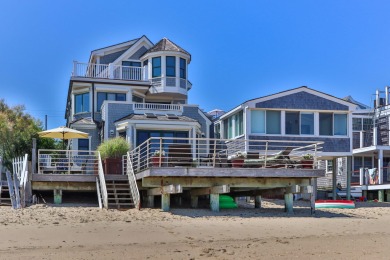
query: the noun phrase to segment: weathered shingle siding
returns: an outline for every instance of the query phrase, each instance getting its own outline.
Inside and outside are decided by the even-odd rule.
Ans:
[[[344,157],[339,159],[342,160],[342,166],[338,168],[338,165],[335,166],[337,167],[336,184],[341,182],[342,187],[346,189],[347,183],[347,159],[348,158]],[[325,176],[317,179],[317,183],[318,189],[325,190],[332,190],[333,183],[332,178],[332,173],[326,173]],[[319,169],[325,169],[326,171],[326,161],[319,161]]]
[[[139,60],[142,54],[144,54],[147,50],[148,49],[144,46],[143,46],[137,50],[129,59],[134,60]]]
[[[113,62],[124,53],[124,52],[128,49],[124,50],[113,53],[106,55],[100,57],[100,64],[108,64]]]
[[[314,95],[303,91],[300,92],[269,100],[262,102],[256,103],[256,108],[266,108],[295,109],[320,110],[335,110],[348,111],[348,106]]]
[[[200,123],[201,127],[201,131],[206,134],[207,132],[207,126],[205,118],[199,113],[202,113],[198,107],[194,107],[184,106],[183,109],[183,115],[198,121]]]
[[[310,137],[300,137],[278,136],[263,136],[249,135],[249,139],[252,140],[274,140],[297,141],[303,141],[324,142],[322,151],[325,152],[351,152],[350,147],[350,139],[348,138],[344,138]],[[285,144],[288,145],[288,143]]]
[[[116,130],[114,122],[119,119],[124,117],[132,113],[133,113],[133,105],[131,104],[108,103],[107,102],[106,107],[106,108],[108,112],[107,118],[106,119],[104,123],[108,125],[108,135],[110,138],[115,136],[116,135],[112,136],[110,135],[110,131],[113,130],[115,134]]]

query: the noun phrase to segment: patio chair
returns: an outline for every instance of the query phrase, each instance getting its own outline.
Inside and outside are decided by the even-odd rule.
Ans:
[[[258,159],[246,159],[243,164],[247,167],[257,167],[276,168],[293,167],[293,165],[297,163],[297,162],[290,160],[289,154],[290,154],[293,149],[293,147],[286,147],[285,149],[271,156],[267,157],[263,156]]]

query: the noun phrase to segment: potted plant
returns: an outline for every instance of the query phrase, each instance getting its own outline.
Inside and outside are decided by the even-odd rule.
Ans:
[[[158,167],[160,166],[163,159],[165,155],[165,151],[163,150],[162,149],[160,154],[160,150],[155,150],[153,154],[152,155],[151,160],[153,167]]]
[[[231,156],[232,166],[234,168],[239,168],[243,167],[244,163],[244,161],[247,156],[246,152],[238,151]]]
[[[130,150],[130,145],[124,138],[120,137],[116,137],[108,140],[104,142],[98,146],[97,151],[100,152],[101,158],[103,162],[103,168],[105,174],[122,174],[122,156],[126,154]]]
[[[301,160],[301,162],[302,168],[311,169],[313,168],[313,155],[309,153],[307,154],[306,154],[302,156],[303,160]]]

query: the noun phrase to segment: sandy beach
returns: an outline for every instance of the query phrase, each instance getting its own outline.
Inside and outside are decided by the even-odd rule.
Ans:
[[[149,209],[121,211],[115,210],[103,210],[93,207],[78,207],[71,204],[59,208],[52,205],[39,204],[20,210],[13,210],[7,207],[0,207],[0,259],[156,259],[320,259],[390,259],[390,250],[388,243],[390,236],[390,203],[359,202],[356,209],[317,209],[315,217],[310,216],[309,203],[304,201],[294,202],[295,212],[291,216],[283,212],[283,200],[268,200],[263,202],[263,209],[250,208],[251,204],[241,205],[248,208],[224,210],[216,214],[207,209],[174,209],[170,212],[163,212],[158,209]]]

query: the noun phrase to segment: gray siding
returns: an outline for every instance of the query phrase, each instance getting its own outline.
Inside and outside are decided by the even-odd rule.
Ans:
[[[297,109],[318,110],[337,110],[348,111],[348,106],[343,105],[327,99],[302,91],[297,93],[277,98],[257,103],[255,108],[269,108],[292,109]]]
[[[347,159],[348,158],[345,157],[341,158],[342,162],[342,166],[339,168],[337,164],[336,166],[337,168],[336,183],[341,183],[342,187],[346,189],[347,183]],[[332,184],[333,186],[332,177],[332,173],[326,173],[325,176],[317,179],[317,183],[318,189],[323,190],[332,190]],[[326,162],[324,161],[319,161],[319,169],[325,169],[326,171]]]
[[[325,152],[351,152],[350,147],[350,139],[348,138],[344,138],[310,137],[300,137],[278,136],[259,136],[249,135],[249,139],[252,140],[275,140],[296,141],[311,141],[315,142],[318,141],[322,141],[324,142],[322,151]]]
[[[147,48],[143,46],[135,52],[129,59],[134,60],[139,60],[142,54],[144,54],[147,50]]]
[[[116,121],[119,119],[124,117],[132,113],[133,113],[133,106],[134,105],[130,104],[109,103],[108,103],[106,108],[108,112],[108,114],[105,122],[108,126],[108,135],[111,139],[111,137],[115,137],[115,135],[113,136],[110,135],[110,130],[113,130],[115,134],[116,133],[116,129],[114,123]]]
[[[113,62],[124,53],[124,52],[128,49],[124,50],[113,53],[106,55],[100,57],[100,64],[108,64]]]
[[[183,115],[198,121],[200,123],[201,127],[201,131],[206,134],[207,132],[207,126],[205,118],[199,113],[202,113],[198,107],[190,107],[184,106],[183,109]]]

